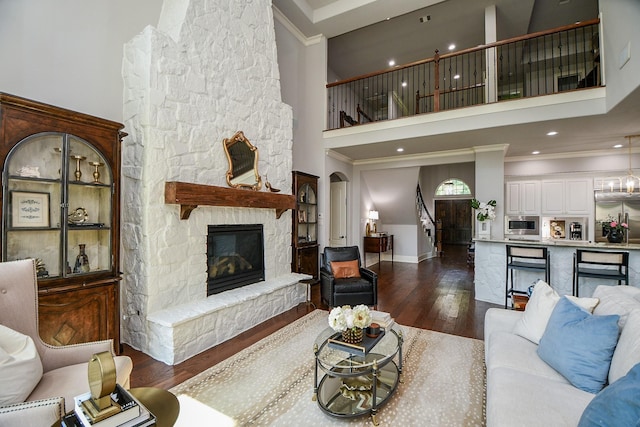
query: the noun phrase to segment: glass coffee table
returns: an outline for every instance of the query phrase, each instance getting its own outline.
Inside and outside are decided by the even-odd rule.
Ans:
[[[314,345],[316,364],[314,380],[314,398],[325,413],[337,417],[349,418],[369,414],[374,425],[378,425],[377,410],[386,403],[393,394],[401,381],[402,365],[402,350],[403,336],[401,327],[395,323],[390,329],[384,331],[384,334],[369,351],[364,352],[357,349],[350,349],[346,346],[337,345],[331,340],[339,340],[340,334],[329,327],[319,334]]]

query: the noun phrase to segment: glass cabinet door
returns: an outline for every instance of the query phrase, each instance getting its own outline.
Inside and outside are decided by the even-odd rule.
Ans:
[[[312,186],[306,183],[301,186],[298,195],[299,199],[298,204],[298,242],[303,243],[317,242],[317,201],[316,194]]]
[[[112,266],[111,253],[111,243],[113,178],[110,168],[102,155],[86,141],[69,134],[59,133],[40,133],[26,138],[15,145],[6,158],[3,180],[3,237],[3,261],[30,258],[38,259],[38,277],[44,279],[86,274],[110,270]]]

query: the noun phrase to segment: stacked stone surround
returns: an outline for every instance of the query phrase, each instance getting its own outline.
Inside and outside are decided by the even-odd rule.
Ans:
[[[299,276],[291,274],[291,212],[276,219],[274,210],[199,206],[187,220],[179,220],[179,206],[164,204],[164,185],[167,180],[226,186],[225,174],[229,166],[221,142],[240,130],[259,149],[259,173],[279,189],[291,189],[292,139],[292,110],[281,99],[271,1],[183,0],[164,5],[159,28],[148,27],[125,46],[123,67],[125,128],[129,135],[123,142],[122,183],[122,341],[166,363],[177,363],[305,300],[305,288],[298,284]],[[206,246],[207,226],[213,224],[257,224],[264,225],[265,284],[256,284],[231,296],[214,295],[206,298]],[[230,332],[217,332],[221,326]]]

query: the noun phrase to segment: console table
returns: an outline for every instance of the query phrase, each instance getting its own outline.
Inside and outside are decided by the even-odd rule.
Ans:
[[[393,235],[381,235],[379,236],[368,236],[364,237],[364,263],[366,267],[366,253],[369,252],[374,253],[378,253],[379,257],[379,264],[381,260],[381,253],[391,250],[391,260],[393,264]]]

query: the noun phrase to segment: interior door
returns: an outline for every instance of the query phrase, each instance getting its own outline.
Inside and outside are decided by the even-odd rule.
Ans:
[[[347,181],[330,182],[330,238],[329,243],[331,247],[342,246],[346,246],[347,212],[347,204],[346,191]]]
[[[435,205],[436,219],[442,220],[442,242],[445,244],[468,244],[472,238],[472,220],[470,200],[466,199],[456,199],[452,200],[436,200]]]

